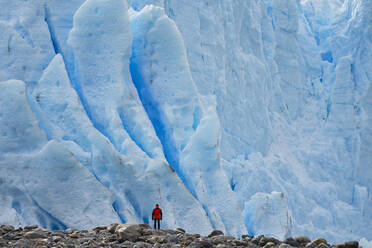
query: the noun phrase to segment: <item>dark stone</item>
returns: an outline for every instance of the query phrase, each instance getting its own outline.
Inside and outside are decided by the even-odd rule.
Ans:
[[[210,241],[212,240],[206,239],[202,240],[199,242],[199,243],[202,248],[211,248],[213,247],[213,243]]]
[[[2,236],[3,239],[8,240],[15,240],[16,239],[16,235],[10,232],[9,232]]]
[[[259,245],[260,243],[261,238],[265,236],[259,235],[261,236],[256,236],[251,239],[251,242],[254,244]]]
[[[15,228],[14,227],[10,225],[4,224],[5,225],[1,225],[0,228],[5,232],[10,232],[15,230]]]
[[[25,233],[24,237],[27,239],[32,239],[43,238],[47,238],[47,236],[42,229],[38,228],[37,229],[30,231],[26,233]]]
[[[298,236],[293,239],[295,240],[301,244],[306,244],[311,242],[311,241],[308,237],[304,236]]]
[[[247,247],[249,243],[247,242],[249,241],[240,240],[236,240],[235,242],[238,246],[242,246]]]
[[[319,238],[313,241],[317,246],[318,246],[323,243],[324,245],[328,246],[328,245],[327,241],[323,238]]]
[[[299,247],[300,245],[301,244],[292,238],[286,238],[283,242],[290,245],[295,247]]]
[[[343,242],[339,242],[337,243],[336,243],[334,247],[337,248],[345,248],[345,243]]]
[[[186,231],[184,229],[180,228],[176,228],[175,232],[176,231],[182,233],[186,233]]]
[[[175,243],[177,243],[179,240],[177,236],[173,235],[167,234],[166,238],[168,242]]]
[[[190,248],[201,248],[201,244],[198,242],[193,242],[187,247]]]
[[[309,248],[315,248],[318,246],[313,242],[311,242],[305,245],[307,246],[304,247]]]
[[[263,236],[260,240],[260,245],[263,246],[270,242],[275,244],[276,245],[280,244],[280,241],[272,237],[267,237]]]
[[[139,224],[140,228],[143,229],[152,229],[152,227],[148,224]]]
[[[275,243],[271,242],[269,242],[265,244],[264,248],[270,248],[275,246]]]
[[[24,229],[26,231],[32,230],[38,228],[38,225],[32,225],[30,226],[25,226]]]
[[[345,243],[345,248],[358,248],[359,247],[359,243],[356,241],[350,241]]]
[[[12,247],[17,248],[21,248],[32,247],[30,243],[30,241],[21,239],[22,240],[19,240],[15,243],[14,244]]]
[[[94,228],[93,227],[93,231],[98,232],[102,230],[107,230],[107,227],[105,226],[98,226]]]
[[[252,236],[248,235],[242,235],[242,239],[245,240],[250,241],[252,238]]]
[[[208,236],[208,237],[212,237],[221,235],[225,235],[224,234],[222,231],[218,230],[213,230]]]
[[[108,231],[113,234],[114,232],[115,234],[116,227],[120,224],[116,223],[114,223],[109,226],[107,228]]]

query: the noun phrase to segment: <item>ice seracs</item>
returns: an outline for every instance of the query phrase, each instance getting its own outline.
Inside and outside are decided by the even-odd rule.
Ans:
[[[0,0],[2,8],[0,12],[0,113],[0,222],[21,225],[35,224],[54,229],[71,227],[82,228],[109,222],[149,222],[152,206],[158,202],[165,213],[164,228],[183,227],[186,231],[207,234],[215,227],[231,235],[266,233],[281,238],[287,235],[325,236],[329,241],[366,238],[371,240],[372,197],[371,167],[372,135],[371,124],[371,14],[372,2],[368,0],[236,1],[153,1],[151,6],[147,0],[80,0],[65,2],[56,0],[27,2],[15,0],[10,3]],[[102,219],[97,219],[97,213],[102,213]]]

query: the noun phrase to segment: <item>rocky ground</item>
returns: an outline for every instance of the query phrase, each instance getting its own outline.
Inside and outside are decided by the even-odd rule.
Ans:
[[[175,248],[179,247],[200,248],[213,248],[244,247],[257,248],[261,247],[268,248],[290,248],[294,247],[319,248],[358,248],[358,242],[354,241],[329,245],[326,240],[320,238],[312,241],[308,238],[303,236],[292,238],[287,238],[283,242],[271,237],[260,236],[252,237],[245,235],[240,239],[230,236],[226,236],[220,231],[216,230],[206,237],[196,234],[188,234],[183,229],[154,231],[148,224],[113,224],[109,226],[100,226],[90,230],[70,230],[72,229],[52,231],[40,228],[36,226],[30,226],[16,229],[9,225],[4,225],[0,226],[0,247],[14,247],[23,248],[42,247],[72,247],[108,247],[119,248],[123,247],[140,248],[154,247],[159,248]]]

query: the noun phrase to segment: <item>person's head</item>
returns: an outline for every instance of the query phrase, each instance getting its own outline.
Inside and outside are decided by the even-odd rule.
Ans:
[[[159,206],[159,204],[156,204],[157,209]]]

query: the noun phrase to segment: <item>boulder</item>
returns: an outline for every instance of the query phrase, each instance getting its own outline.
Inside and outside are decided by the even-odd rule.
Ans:
[[[27,239],[32,239],[47,238],[47,236],[44,231],[40,228],[36,228],[38,229],[35,229],[26,233],[25,233],[24,237]]]
[[[148,224],[138,224],[141,229],[144,230],[152,229],[150,225]]]
[[[260,240],[260,245],[263,246],[270,242],[275,244],[276,245],[280,244],[280,241],[275,238],[271,237],[267,237],[263,236]]]
[[[321,243],[316,247],[319,248],[329,248],[329,246],[323,243]]]
[[[327,246],[328,246],[328,245],[327,241],[323,238],[319,238],[313,241],[318,247],[320,244],[323,244]]]
[[[202,240],[199,242],[199,243],[201,247],[202,248],[213,248],[213,243],[210,241],[212,240],[206,239]]]
[[[218,248],[230,248],[228,245],[224,244],[219,244],[215,247]]]
[[[294,239],[290,237],[285,239],[284,240],[283,242],[290,245],[294,247],[299,247],[300,245],[300,243]]]
[[[251,242],[254,244],[259,245],[260,243],[261,238],[265,237],[261,235],[260,236],[256,236],[251,239]]]
[[[315,248],[318,246],[313,242],[311,242],[305,245],[307,246],[304,247],[309,248]]]
[[[38,225],[32,225],[30,226],[25,226],[24,229],[26,231],[32,230],[38,228]]]
[[[347,241],[349,242],[345,242],[345,248],[358,248],[359,247],[359,243],[356,241]]]
[[[335,244],[334,247],[337,248],[345,248],[345,243],[343,242],[339,242]]]
[[[213,230],[208,236],[208,237],[212,237],[221,235],[225,235],[224,234],[222,231],[218,230]]]
[[[275,246],[276,244],[272,242],[269,242],[265,244],[264,248],[270,248]]]
[[[119,239],[123,241],[128,240],[134,242],[141,236],[141,232],[142,230],[140,226],[136,224],[120,224],[116,226],[115,233],[118,235]]]
[[[180,228],[176,228],[175,231],[179,233],[186,233],[186,231],[184,229]]]
[[[175,235],[167,234],[166,237],[167,241],[171,243],[177,243],[179,240],[177,236]]]
[[[113,232],[114,234],[117,227],[119,224],[118,223],[115,223],[111,224],[111,225],[107,227],[107,231],[113,234]]]
[[[193,242],[187,247],[190,248],[201,248],[201,244],[198,242]]]
[[[293,239],[301,244],[306,244],[311,242],[311,241],[308,237],[304,236],[298,236]]]
[[[105,226],[98,226],[94,228],[93,227],[93,231],[98,232],[102,230],[107,230],[107,227]]]
[[[292,247],[288,244],[282,243],[284,244],[280,244],[279,247],[280,248],[288,248]]]
[[[3,232],[7,233],[5,232],[10,232],[15,230],[15,228],[14,227],[10,225],[4,224],[5,225],[1,225],[0,227],[3,231]]]
[[[249,235],[242,235],[242,239],[248,241],[249,241],[254,237],[252,237]]]

